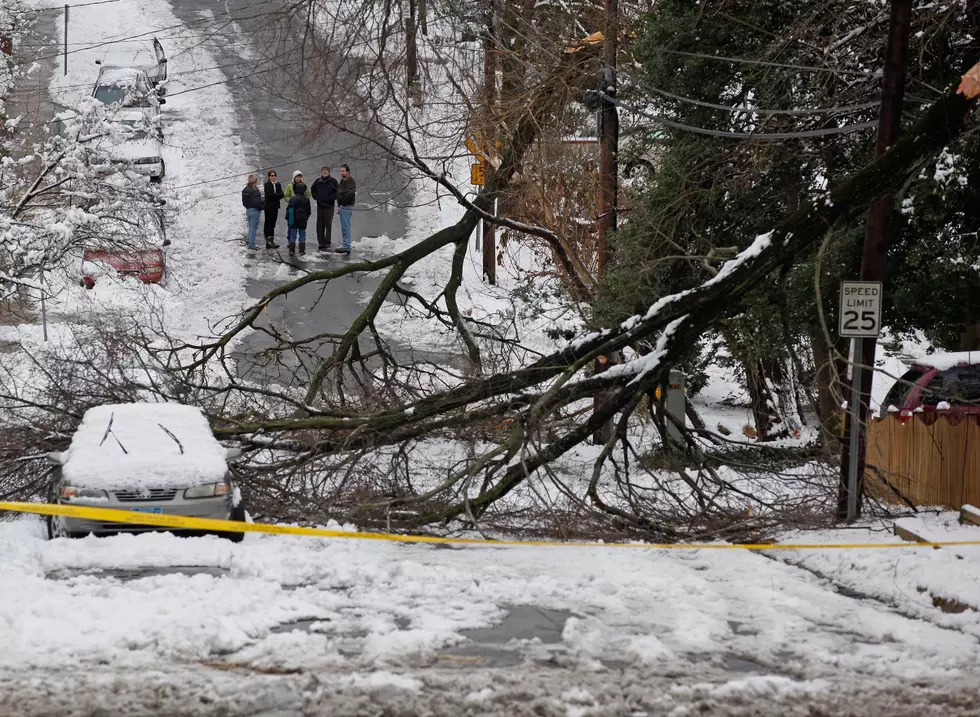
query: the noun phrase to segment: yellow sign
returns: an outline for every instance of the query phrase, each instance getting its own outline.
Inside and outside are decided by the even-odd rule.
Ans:
[[[480,147],[487,147],[487,143],[482,134],[478,132],[474,136],[470,136],[465,139],[464,143],[469,152],[473,154],[477,161],[482,164],[488,161],[492,161],[490,154]],[[495,154],[498,154],[503,145],[501,140],[494,141]]]
[[[410,543],[509,546],[520,546],[678,550],[813,550],[868,549],[900,549],[973,546],[980,545],[980,540],[926,542],[876,543],[673,543],[590,543],[578,541],[563,542],[542,540],[514,540],[449,537],[422,535],[353,532],[289,525],[279,525],[199,518],[167,514],[155,514],[77,505],[11,502],[0,502],[0,511],[7,511],[69,517],[104,522],[113,522],[148,525],[163,528],[227,532],[241,532]]]
[[[471,164],[471,184],[477,186],[484,186],[486,177],[486,165],[482,163]]]

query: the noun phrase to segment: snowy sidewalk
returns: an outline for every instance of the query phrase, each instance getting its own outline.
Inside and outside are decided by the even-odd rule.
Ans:
[[[403,699],[439,695],[448,715],[468,704],[475,714],[523,714],[503,707],[547,698],[559,714],[631,714],[621,710],[698,704],[765,704],[783,715],[800,702],[830,705],[864,684],[884,700],[917,703],[937,689],[953,698],[977,675],[979,621],[976,612],[909,615],[905,605],[844,594],[813,573],[758,554],[742,552],[685,552],[555,548],[457,548],[249,535],[240,546],[215,538],[180,539],[166,534],[45,541],[38,520],[0,523],[0,682],[0,713],[35,714],[26,705],[56,705],[60,691],[48,689],[51,676],[69,670],[102,707],[104,686],[114,684],[122,701],[149,684],[172,685],[158,697],[176,710],[187,700],[210,694],[201,714],[246,686],[250,697],[234,709],[290,703],[343,705],[349,715],[401,694]],[[845,561],[860,567],[876,561],[879,569],[861,571],[867,593],[883,592],[932,564],[937,550],[806,552],[804,562],[835,555],[835,577],[848,578]],[[616,698],[620,711],[574,712],[597,701]],[[976,584],[980,572],[976,553],[958,562]]]

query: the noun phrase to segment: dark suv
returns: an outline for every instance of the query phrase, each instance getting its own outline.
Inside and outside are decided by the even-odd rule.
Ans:
[[[882,404],[883,411],[888,412],[893,406],[904,414],[918,410],[947,410],[952,413],[980,415],[980,352],[956,354],[937,354],[916,360],[909,369],[889,390]]]

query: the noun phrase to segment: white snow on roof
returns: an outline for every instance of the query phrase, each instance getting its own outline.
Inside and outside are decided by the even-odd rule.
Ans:
[[[216,440],[203,413],[195,407],[168,403],[135,403],[131,404],[109,404],[92,408],[86,412],[63,459],[63,477],[72,484],[103,489],[141,487],[184,487],[223,480],[227,470],[224,447]]]
[[[940,370],[946,370],[961,365],[971,365],[980,364],[980,351],[973,351],[969,352],[961,352],[939,353],[915,358],[913,363],[920,366],[924,366],[934,368]]]
[[[135,83],[141,74],[145,74],[145,71],[137,68],[111,68],[107,67],[100,72],[98,79],[97,84],[101,86],[110,85],[123,86],[127,86]]]

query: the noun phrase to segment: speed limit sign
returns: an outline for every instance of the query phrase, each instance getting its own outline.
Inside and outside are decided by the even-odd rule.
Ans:
[[[839,336],[847,338],[877,338],[881,331],[881,309],[882,283],[865,281],[845,281],[841,283],[839,322]]]

